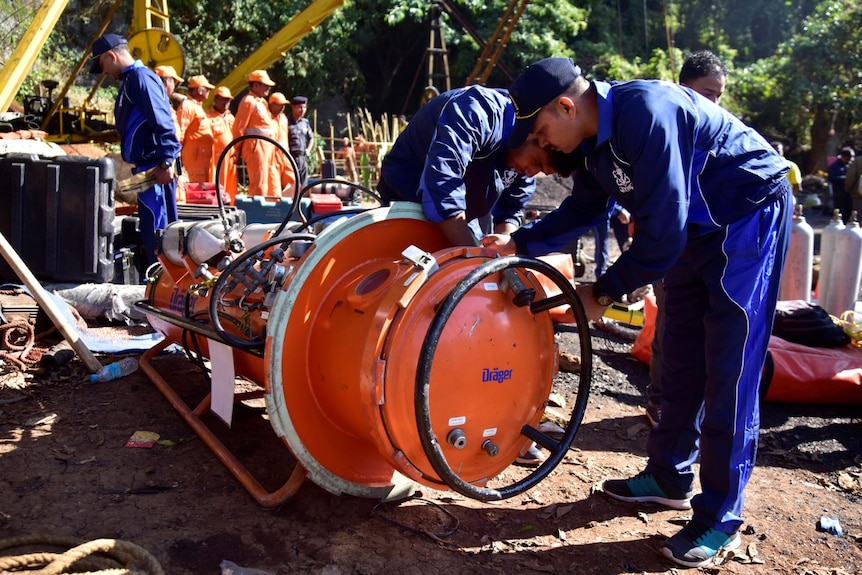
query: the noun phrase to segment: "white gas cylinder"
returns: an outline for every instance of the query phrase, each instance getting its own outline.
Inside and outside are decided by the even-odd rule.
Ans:
[[[807,222],[804,216],[802,204],[797,204],[794,214],[788,251],[781,282],[779,294],[779,300],[803,300],[807,302],[811,301],[813,274],[814,230]]]
[[[168,225],[162,233],[160,241],[160,250],[169,261],[175,265],[183,266],[183,256],[189,256],[195,264],[199,265],[225,250],[224,234],[224,226],[220,220],[188,221],[179,220]]]
[[[862,279],[862,233],[855,210],[853,211],[850,220],[843,230],[839,231],[835,238],[834,255],[830,265],[827,289],[826,306],[822,305],[827,312],[839,318],[845,310],[854,310],[859,290],[860,279]]]
[[[829,290],[829,277],[831,265],[834,258],[835,248],[835,238],[838,232],[845,228],[839,209],[835,209],[830,223],[822,230],[821,236],[820,253],[820,267],[816,292],[819,306],[827,310],[827,301]]]

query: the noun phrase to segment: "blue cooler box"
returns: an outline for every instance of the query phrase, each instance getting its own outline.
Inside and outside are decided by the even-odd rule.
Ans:
[[[251,196],[237,195],[235,199],[235,206],[246,212],[246,220],[248,224],[255,223],[281,223],[291,211],[293,204],[292,198],[283,198],[259,196]],[[300,201],[300,210],[307,221],[311,216],[311,200],[303,197]],[[292,221],[301,221],[297,214],[293,214]]]

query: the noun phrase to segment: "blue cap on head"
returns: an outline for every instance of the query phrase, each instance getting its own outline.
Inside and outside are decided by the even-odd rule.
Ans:
[[[537,116],[542,107],[567,90],[570,86],[581,74],[581,69],[568,58],[546,58],[528,66],[509,88],[509,94],[515,108],[516,120],[508,140],[508,147],[513,148],[519,147],[531,132]]]
[[[90,73],[99,75],[102,71],[98,57],[122,44],[127,44],[127,41],[124,37],[117,34],[105,34],[97,39],[93,44],[91,57],[93,61],[91,68]]]

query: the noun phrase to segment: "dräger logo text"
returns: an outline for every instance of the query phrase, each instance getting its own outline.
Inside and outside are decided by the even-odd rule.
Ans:
[[[493,382],[502,383],[512,378],[513,373],[513,369],[501,369],[495,368],[491,369],[485,368],[482,371],[482,382]]]
[[[172,291],[169,304],[169,309],[172,311],[179,312],[184,314],[186,310],[186,297],[189,301],[188,309],[194,309],[197,297],[196,295],[189,295],[185,289],[180,289],[175,286]]]

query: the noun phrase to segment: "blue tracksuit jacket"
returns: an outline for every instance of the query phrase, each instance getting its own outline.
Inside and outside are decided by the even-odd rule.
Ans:
[[[122,158],[127,162],[133,164],[135,173],[146,171],[162,162],[173,163],[180,153],[181,146],[178,140],[168,97],[160,78],[151,70],[137,60],[120,74],[121,85],[115,103],[114,111],[117,130],[120,136]],[[144,251],[142,255],[147,265],[155,260],[156,247],[155,230],[165,228],[167,224],[177,219],[176,192],[176,181],[166,185],[155,185],[138,196],[138,214],[140,219],[141,239]]]
[[[606,216],[609,196],[636,216],[638,241],[602,279],[603,289],[616,298],[662,277],[679,255],[689,235],[715,231],[760,206],[766,198],[774,196],[787,170],[786,164],[763,137],[722,108],[704,99],[691,90],[672,83],[653,81],[633,81],[613,85],[595,81],[599,94],[600,123],[598,136],[583,142],[581,149],[586,155],[586,170],[580,170],[574,177],[581,191],[569,197],[537,226],[522,228],[513,234],[519,253],[539,255],[559,248]]]
[[[477,86],[446,91],[424,105],[413,117],[382,161],[378,190],[385,200],[403,200],[421,203],[426,217],[431,221],[437,223],[463,212],[468,221],[492,214],[494,224],[508,222],[522,224],[523,210],[535,190],[535,180],[516,173],[507,167],[505,143],[514,121],[514,111],[506,91]]]
[[[169,101],[162,82],[156,74],[137,60],[133,65],[123,71],[120,77],[122,84],[117,97],[114,110],[117,129],[120,135],[122,156],[125,161],[135,165],[137,171],[144,171],[155,166],[162,161],[173,162],[179,155],[181,146],[177,138]]]

